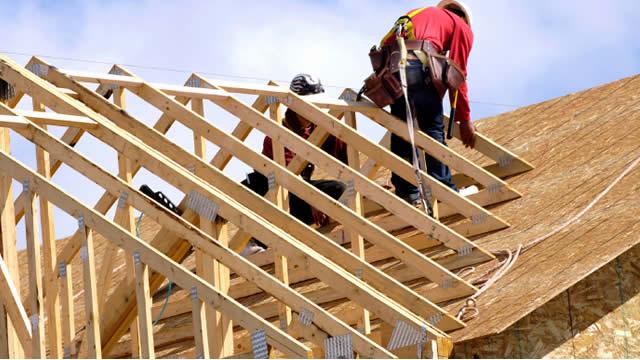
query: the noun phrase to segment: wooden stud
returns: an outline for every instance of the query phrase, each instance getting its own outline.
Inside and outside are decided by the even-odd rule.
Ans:
[[[47,316],[47,320],[46,327],[48,336],[49,350],[52,357],[59,358],[63,357],[62,340],[62,334],[60,308],[60,297],[58,292],[57,281],[51,281],[58,272],[57,263],[57,252],[53,214],[53,209],[50,203],[44,198],[39,197],[40,215],[40,222],[42,230],[44,269],[44,278],[49,280],[45,282],[45,305]],[[40,174],[49,179],[51,178],[51,162],[50,155],[40,147],[36,147],[36,156],[37,170]],[[45,112],[45,107],[34,98],[32,102],[34,112]],[[46,131],[47,125],[40,125]]]
[[[20,282],[16,244],[16,225],[14,219],[14,208],[12,178],[6,174],[0,174],[0,224],[2,248],[1,249],[1,255],[5,260],[8,272],[14,283],[19,284]],[[11,319],[4,313],[9,310],[5,304],[5,312],[0,309],[0,327],[0,356],[5,356],[8,358],[19,358],[24,356],[24,349],[20,342],[20,335],[16,333],[16,327],[22,326],[15,323],[15,318]],[[8,128],[0,128],[0,151],[6,153],[11,153],[10,140]],[[17,288],[16,291],[19,299],[21,289]]]
[[[32,344],[30,357],[34,358],[46,358],[45,332],[44,319],[45,319],[44,302],[42,283],[42,272],[40,260],[40,246],[35,218],[37,217],[37,207],[35,195],[29,188],[29,182],[23,183],[23,191],[29,193],[25,199],[27,202],[25,208],[25,224],[27,248],[29,275],[29,290],[30,294],[29,305],[31,316],[31,322]]]
[[[80,255],[83,265],[83,277],[84,291],[87,343],[87,354],[89,358],[102,358],[101,340],[100,333],[100,318],[97,299],[97,295],[95,267],[95,259],[94,248],[93,231],[85,225],[86,218],[81,214],[78,220],[82,246]]]
[[[208,326],[205,313],[205,305],[197,296],[197,288],[193,287],[191,290],[192,294],[191,299],[193,326],[192,330],[194,336],[195,350],[196,358],[208,359],[210,358],[209,343],[207,333],[208,335]]]
[[[288,195],[286,190],[279,184],[275,180],[275,173],[274,176],[269,182],[274,182],[274,188],[269,190],[267,198],[278,207],[288,212]],[[275,271],[276,277],[286,285],[289,285],[289,281],[288,262],[287,257],[275,252]],[[280,328],[286,332],[292,320],[291,308],[284,303],[278,302]],[[272,148],[273,160],[281,165],[286,167],[285,149],[283,145],[276,140],[272,138]],[[269,111],[271,119],[282,126],[284,116],[283,111],[283,107],[278,103],[274,103],[269,105]]]
[[[208,341],[208,348],[211,356],[218,357],[225,357],[233,355],[233,328],[232,321],[225,315],[209,306],[205,306],[205,316],[210,327],[206,333]],[[215,285],[218,290],[226,294],[230,283],[230,274],[229,269],[207,254],[196,248],[196,271],[199,276]],[[201,216],[199,218],[200,227],[204,232],[213,236],[219,240],[221,240],[217,233],[222,225],[218,221],[212,222],[205,217]],[[203,137],[194,132],[194,151],[196,156],[201,159],[206,160],[207,156],[206,141]],[[196,113],[204,117],[204,105],[202,99],[192,99],[192,109]],[[225,236],[222,242],[229,240]],[[196,167],[196,175],[198,175],[198,171]]]
[[[349,237],[351,241],[351,251],[357,256],[366,261],[364,243],[364,239],[361,235],[354,231],[349,231]],[[368,310],[359,306],[357,310],[362,312],[362,317],[358,324],[358,328],[363,334],[367,335],[371,333],[370,314]],[[353,211],[362,216],[363,214],[361,194],[353,189],[353,195],[347,194],[347,196],[351,196],[347,200],[349,206]],[[359,152],[354,146],[347,145],[348,165],[356,170],[360,170],[360,163]],[[345,123],[354,129],[357,129],[356,116],[354,112],[347,112],[345,115]]]
[[[155,358],[153,331],[151,312],[152,303],[149,286],[149,267],[141,261],[138,254],[134,252],[134,262],[136,286],[136,296],[138,311],[138,315],[140,330],[139,334],[140,348],[140,354],[142,359],[151,359]]]
[[[62,262],[59,265],[59,269],[62,274],[59,279],[60,283],[61,313],[62,341],[63,345],[63,353],[65,358],[70,356],[72,349],[73,341],[76,334],[75,327],[74,297],[73,284],[73,278],[72,265]]]

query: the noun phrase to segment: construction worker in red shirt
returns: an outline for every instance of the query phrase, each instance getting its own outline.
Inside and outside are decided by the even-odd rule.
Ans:
[[[406,68],[408,96],[413,114],[421,131],[445,145],[445,137],[443,117],[443,89],[437,89],[430,80],[429,69],[414,52],[410,45],[416,46],[420,41],[429,42],[432,49],[441,54],[448,52],[449,59],[453,61],[463,73],[465,80],[468,60],[473,42],[473,34],[471,28],[471,12],[465,4],[456,0],[443,0],[435,7],[429,7],[413,10],[398,20],[407,19],[405,24],[408,54]],[[466,147],[473,147],[475,142],[475,130],[471,120],[468,94],[466,81],[458,88],[457,105],[455,120],[459,124],[462,141]],[[450,169],[435,158],[427,155],[426,160],[428,174],[457,192],[458,190],[452,181]],[[398,196],[413,204],[420,203],[420,194],[418,188],[393,173],[391,180]],[[391,151],[401,157],[411,162],[413,149],[410,143],[398,136],[391,135]],[[400,97],[391,104],[391,113],[406,122],[406,105],[404,97]],[[396,35],[393,29],[381,42],[382,47],[392,47],[396,42]],[[455,95],[449,90],[450,101],[453,105]]]

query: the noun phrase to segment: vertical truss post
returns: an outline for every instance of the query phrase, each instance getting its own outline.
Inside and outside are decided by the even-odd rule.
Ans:
[[[193,328],[195,348],[195,358],[202,359],[206,359],[210,358],[210,354],[207,333],[207,323],[205,313],[205,304],[198,298],[196,289],[194,286],[191,290],[192,313],[193,323]]]
[[[63,351],[63,358],[70,358],[72,348],[71,348],[75,335],[74,295],[73,290],[73,286],[72,265],[66,264],[63,260],[59,264],[60,289],[61,309],[62,343],[64,344]]]
[[[344,195],[348,197],[346,200],[350,208],[363,217],[362,197],[360,193],[353,188],[353,183],[348,184]],[[354,254],[365,261],[365,256],[364,239],[360,234],[355,231],[349,231],[349,235],[351,242],[351,249]],[[368,310],[362,307],[358,307],[363,316],[358,321],[358,328],[363,334],[367,335],[371,333],[370,314]],[[347,145],[348,165],[356,170],[360,169],[360,163],[359,152],[353,145]],[[357,129],[356,116],[354,112],[345,112],[345,123],[352,128]],[[363,274],[355,274],[361,278]]]
[[[152,303],[150,294],[149,277],[149,267],[141,261],[139,252],[134,252],[133,256],[134,260],[136,283],[136,295],[140,328],[140,346],[141,358],[146,359],[151,359],[155,358],[152,318],[151,313],[151,309]]]
[[[35,358],[46,358],[45,332],[44,321],[44,302],[42,284],[42,272],[40,260],[40,247],[37,228],[35,221],[37,214],[37,208],[35,194],[29,188],[29,181],[23,182],[23,191],[26,195],[25,200],[25,224],[27,248],[29,276],[29,287],[30,297],[28,301],[31,315],[32,344],[30,357]]]
[[[276,183],[275,174],[272,176],[268,176],[269,190],[268,199],[276,205],[286,211],[288,210],[288,193],[282,186]],[[276,277],[286,285],[289,285],[288,262],[287,257],[275,252],[275,269]],[[291,308],[282,302],[278,302],[280,327],[285,332],[291,324],[292,318]],[[285,150],[283,145],[272,138],[273,157],[275,161],[286,167]],[[278,103],[273,103],[269,105],[269,113],[272,120],[281,125],[283,124],[283,106]]]
[[[81,215],[78,219],[78,225],[81,237],[81,244],[80,255],[83,266],[84,291],[85,309],[86,325],[87,357],[98,359],[102,357],[100,326],[100,318],[98,310],[94,247],[93,231],[85,225],[84,217]]]
[[[135,235],[135,218],[133,208],[125,201],[119,202],[117,211],[121,213],[116,215],[116,220],[118,224],[131,233]],[[132,358],[138,358],[142,357],[141,350],[140,327],[139,319],[137,316],[132,322],[130,327],[131,345]],[[133,172],[131,161],[125,155],[118,153],[118,166],[119,172],[118,176],[130,185],[132,184]],[[122,109],[126,109],[126,101],[124,88],[118,87],[114,89],[114,103]],[[126,255],[127,279],[130,281],[134,281],[136,277],[135,272],[135,266],[132,256]],[[109,276],[105,277],[105,283],[103,283],[103,289],[109,289],[112,270],[110,266],[109,268],[103,270],[108,272]]]
[[[208,340],[208,350],[213,357],[233,356],[233,337],[232,322],[229,317],[214,309],[206,305],[204,311],[207,323],[214,327],[208,332],[204,332]],[[211,256],[203,252],[199,249],[196,249],[196,271],[198,275],[215,286],[223,293],[227,293],[230,286],[230,273],[229,269],[220,263]],[[228,246],[228,237],[226,236],[226,225],[219,221],[213,221],[204,216],[199,217],[200,228],[206,233],[213,236],[223,245]],[[206,161],[207,154],[206,147],[206,141],[201,135],[194,132],[194,151],[196,156]],[[204,107],[203,100],[194,98],[192,101],[192,110],[200,115],[204,116]],[[194,170],[197,176],[197,169]]]
[[[12,177],[2,173],[0,177],[0,214],[1,248],[2,254],[12,279],[15,284],[20,284],[19,277],[18,261],[16,245],[16,228],[13,196]],[[24,357],[24,350],[20,342],[13,323],[8,314],[5,307],[0,307],[0,357],[9,358],[19,358]],[[8,128],[0,128],[0,151],[10,154],[10,140]],[[19,297],[19,286],[16,290]]]
[[[63,356],[61,333],[60,299],[56,281],[48,281],[45,286],[47,319],[48,340],[50,352],[50,356],[54,358],[59,358]],[[45,279],[54,279],[53,275],[57,272],[57,256],[52,205],[45,199],[40,196],[40,220],[42,231],[44,263],[44,273]],[[40,147],[36,145],[36,153],[37,171],[46,178],[50,179],[52,175],[51,170],[50,155]],[[32,103],[33,111],[45,111],[44,105],[33,98]],[[44,130],[48,129],[46,125],[40,125]]]

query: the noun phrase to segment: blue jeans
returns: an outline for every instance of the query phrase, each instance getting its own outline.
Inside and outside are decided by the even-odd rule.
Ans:
[[[425,79],[428,74],[423,70],[422,65],[419,61],[409,61],[407,68],[408,95],[413,115],[421,131],[446,146],[444,133],[443,110],[442,100],[433,86],[425,84]],[[426,154],[427,173],[434,178],[457,192],[456,186],[452,181],[450,169],[445,164]],[[419,192],[418,188],[394,173],[391,179],[397,195],[409,202],[413,202],[419,199]],[[412,164],[412,149],[411,144],[400,137],[392,134],[391,139],[391,151]],[[404,96],[391,105],[391,113],[400,119],[406,121],[406,108]]]

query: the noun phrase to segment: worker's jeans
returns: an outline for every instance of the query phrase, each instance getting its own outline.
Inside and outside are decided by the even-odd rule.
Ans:
[[[289,206],[291,215],[308,225],[314,223],[312,208],[309,204],[292,193],[289,193]],[[308,182],[319,190],[328,195],[334,199],[338,200],[346,188],[345,184],[336,180],[309,180]],[[263,197],[268,191],[268,179],[263,175],[254,171],[248,175],[246,180],[241,183]],[[257,242],[262,246],[266,248],[263,243]]]
[[[424,81],[427,75],[424,71],[419,61],[410,61],[407,67],[408,96],[412,107],[412,111],[420,129],[430,137],[445,145],[443,114],[443,107],[441,99],[432,85],[426,85]],[[450,168],[431,156],[426,156],[427,173],[434,178],[457,192],[456,186],[452,181]],[[418,188],[394,173],[390,179],[395,188],[396,195],[412,203],[420,198]],[[392,134],[391,141],[391,151],[401,157],[412,163],[412,148],[410,143],[397,136]],[[400,119],[406,121],[406,108],[404,96],[391,105],[391,113]]]

